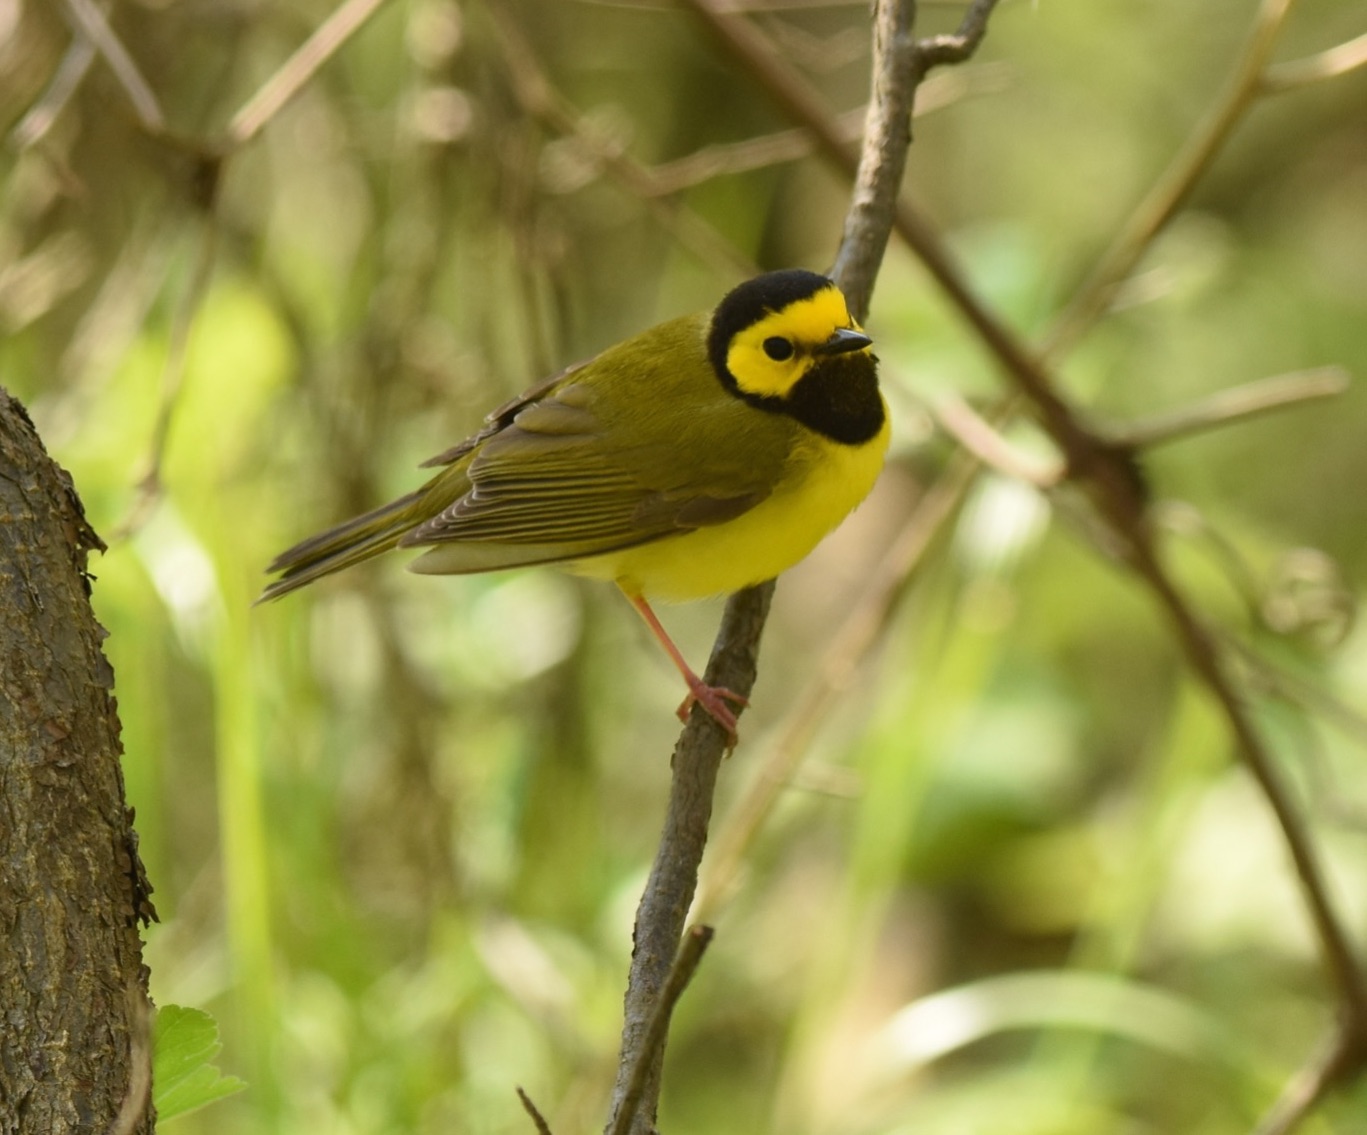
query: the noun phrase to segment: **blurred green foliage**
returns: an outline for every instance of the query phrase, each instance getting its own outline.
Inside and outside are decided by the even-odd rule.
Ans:
[[[828,264],[840,233],[847,188],[812,157],[717,176],[654,201],[622,181],[615,154],[649,166],[788,128],[751,80],[728,69],[684,12],[647,2],[391,0],[222,173],[210,274],[197,284],[209,229],[195,154],[142,134],[109,71],[97,64],[37,146],[6,151],[0,225],[0,380],[24,400],[112,548],[93,568],[125,725],[127,783],[163,922],[147,932],[154,998],[211,1010],[224,1031],[220,1064],[250,1089],[174,1124],[183,1133],[527,1132],[513,1086],[523,1085],[559,1134],[601,1126],[613,1066],[633,909],[657,835],[667,784],[677,682],[611,591],[545,571],[456,580],[416,578],[382,561],[266,608],[252,608],[264,565],[284,545],[415,485],[415,468],[537,377],[667,315],[711,305],[746,265]],[[1331,1011],[1315,948],[1278,836],[1205,696],[1192,687],[1153,608],[1068,519],[1021,486],[987,475],[930,556],[872,659],[763,833],[672,1032],[661,1123],[667,1133],[1243,1133],[1329,1026]],[[908,186],[953,240],[977,284],[1025,335],[1036,336],[1219,91],[1256,7],[1252,0],[1005,2],[982,51],[917,127]],[[1137,416],[1272,373],[1333,363],[1367,373],[1367,79],[1362,72],[1260,101],[1107,317],[1062,368],[1068,391],[1099,416]],[[1158,495],[1190,504],[1169,540],[1174,564],[1201,608],[1285,675],[1277,686],[1249,667],[1260,718],[1313,816],[1351,926],[1367,914],[1367,778],[1361,758],[1367,637],[1333,613],[1367,576],[1365,390],[1162,449],[1146,462]],[[902,248],[891,249],[870,318],[899,420],[895,457],[874,499],[780,586],[755,699],[721,788],[722,823],[869,570],[949,456],[921,401],[949,388],[981,401],[1000,390],[990,362]],[[127,0],[110,17],[180,136],[209,139],[331,10],[326,0]],[[866,97],[865,6],[765,5],[759,23],[842,112]],[[53,75],[71,39],[57,4],[0,3],[0,110],[10,131]],[[1277,56],[1296,59],[1362,33],[1362,0],[1301,0]],[[532,68],[582,115],[576,137],[532,117],[517,91]],[[704,658],[719,605],[667,612],[691,658]],[[1310,1130],[1361,1131],[1367,1089],[1342,1096]],[[160,414],[171,411],[157,492],[142,498]],[[184,319],[190,331],[176,398],[164,379]],[[951,29],[958,7],[923,4],[924,30]],[[1274,634],[1257,606],[1275,592],[1283,604]]]

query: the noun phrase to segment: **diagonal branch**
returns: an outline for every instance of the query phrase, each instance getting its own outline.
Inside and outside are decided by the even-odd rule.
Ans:
[[[711,144],[684,156],[655,165],[649,169],[651,192],[659,195],[676,194],[692,186],[723,176],[747,172],[806,157],[817,148],[809,132],[801,128],[790,128],[770,134],[752,137],[740,142]],[[916,119],[972,97],[1008,90],[1012,80],[1010,69],[1001,63],[937,73],[926,80],[917,91]],[[837,115],[834,125],[838,136],[847,142],[859,139],[867,113],[867,105]]]
[[[66,0],[67,10],[81,34],[91,42],[108,65],[127,95],[141,124],[149,133],[158,134],[165,129],[165,117],[150,86],[127,51],[110,26],[104,14],[92,0]]]
[[[1120,283],[1128,276],[1159,231],[1166,226],[1260,92],[1260,83],[1283,23],[1296,0],[1263,0],[1250,39],[1221,96],[1215,100],[1211,110],[1126,222],[1051,331],[1043,353],[1052,358],[1062,357],[1104,312]]]
[[[1328,366],[1274,376],[1223,390],[1175,410],[1159,412],[1110,430],[1109,435],[1117,444],[1138,450],[1181,439],[1280,410],[1308,401],[1338,396],[1348,389],[1349,375],[1342,367]]]
[[[85,77],[98,52],[94,42],[88,38],[77,38],[71,45],[39,100],[30,108],[13,130],[12,136],[17,148],[22,149],[38,142],[46,135]]]
[[[695,891],[726,735],[707,715],[694,711],[676,747],[665,828],[637,914],[624,1011],[623,1039],[607,1130],[642,1135],[653,1133],[660,1088],[665,1040],[651,1041],[651,1023],[657,1016]],[[833,275],[846,293],[856,319],[864,316],[893,223],[910,137],[908,122],[916,86],[933,63],[920,58],[913,34],[915,0],[880,0],[875,9],[873,90],[851,209]],[[774,589],[773,581],[738,593],[729,600],[704,680],[748,696],[754,683],[759,641]],[[785,73],[758,33],[737,18],[720,12],[706,0],[687,0],[709,26],[738,27],[771,77]],[[787,86],[788,94],[822,122],[823,146],[833,146],[854,161],[822,107],[800,84]],[[996,0],[977,0],[969,14],[990,11]],[[634,1116],[629,1113],[638,1077],[642,1087]]]
[[[873,92],[867,114],[863,148],[858,162],[851,202],[846,216],[843,239],[831,273],[849,300],[851,312],[858,321],[866,319],[873,288],[891,234],[910,141],[910,119],[916,86],[929,68],[918,66],[919,48],[914,36],[915,5],[881,4],[874,16]]]
[[[1367,32],[1308,58],[1284,62],[1267,68],[1260,77],[1258,90],[1262,94],[1275,94],[1338,77],[1367,65]]]
[[[229,123],[227,134],[233,145],[241,145],[251,140],[312,78],[316,73],[378,9],[386,0],[345,0],[254,94],[238,111]]]
[[[1307,1118],[1327,1092],[1354,1070],[1361,1067],[1364,1059],[1362,1038],[1340,1027],[1331,1033],[1298,1073],[1287,1084],[1281,1096],[1255,1129],[1253,1135],[1289,1135]]]
[[[655,1003],[641,1046],[626,1077],[619,1107],[608,1135],[628,1135],[639,1112],[656,1057],[663,1050],[673,1010],[695,973],[714,934],[712,927],[703,925],[694,927],[684,939],[676,954],[664,985]]]
[[[1367,991],[1350,939],[1331,898],[1328,882],[1306,823],[1239,691],[1211,630],[1198,618],[1160,563],[1146,515],[1129,513],[1127,502],[1103,498],[1099,502],[1103,515],[1128,543],[1128,559],[1166,613],[1187,660],[1218,703],[1235,738],[1242,759],[1266,797],[1283,833],[1344,1020],[1345,1031],[1360,1038],[1354,1049],[1362,1056],[1361,1038],[1367,1037]]]
[[[696,706],[673,752],[671,782],[663,833],[637,912],[633,936],[633,949],[625,998],[623,1034],[608,1130],[648,1135],[652,1130],[660,1090],[664,1045],[651,1042],[651,1026],[664,993],[696,886],[698,869],[707,840],[716,783],[728,738],[722,727]],[[773,582],[740,592],[731,598],[703,680],[748,697],[755,680],[759,640],[773,593]],[[629,1091],[638,1098],[636,1113],[624,1129],[618,1115],[625,1107]],[[640,1078],[639,1095],[632,1085]]]

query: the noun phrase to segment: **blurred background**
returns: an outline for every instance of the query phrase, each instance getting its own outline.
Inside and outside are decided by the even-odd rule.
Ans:
[[[24,402],[111,548],[91,565],[124,725],[126,783],[162,921],[146,932],[154,1000],[210,1010],[226,1042],[218,1063],[249,1089],[170,1125],[181,1134],[530,1131],[513,1089],[522,1085],[559,1134],[601,1128],[615,1061],[632,913],[659,834],[679,681],[613,589],[543,570],[461,579],[413,577],[396,555],[256,609],[265,564],[286,545],[417,485],[417,464],[475,429],[486,411],[547,373],[667,316],[705,307],[755,268],[830,265],[848,190],[684,11],[656,0],[390,0],[249,144],[219,166],[212,145],[237,110],[330,13],[328,0],[121,0],[108,15],[167,116],[167,137],[148,136],[107,67],[97,62],[43,132],[28,114],[59,75],[72,38],[61,4],[0,0],[0,108],[7,137],[0,208],[0,381]],[[1188,681],[1157,612],[1076,521],[1022,484],[985,474],[943,530],[729,886],[714,945],[674,1020],[660,1128],[687,1133],[1231,1133],[1247,1131],[1330,1025],[1333,1009],[1282,843],[1207,698]],[[951,240],[973,280],[1023,335],[1036,339],[1222,88],[1258,7],[1252,0],[1006,0],[975,60],[924,87],[907,188]],[[1259,719],[1313,820],[1350,927],[1367,930],[1367,636],[1352,618],[1367,572],[1367,386],[1341,396],[1162,448],[1146,460],[1183,584],[1237,646]],[[1367,377],[1367,72],[1261,99],[1104,319],[1060,369],[1069,394],[1104,419],[1142,416],[1269,375],[1332,364]],[[740,747],[722,771],[718,827],[753,783],[868,576],[954,455],[926,407],[950,392],[988,407],[1002,390],[991,362],[902,246],[892,244],[869,317],[897,420],[893,456],[877,491],[845,527],[781,582]],[[754,22],[856,130],[867,90],[868,16],[863,3],[763,0]],[[1300,0],[1275,55],[1299,59],[1364,32],[1363,0]],[[706,659],[721,602],[663,611],[690,659]],[[1360,1132],[1367,1093],[1359,1086],[1306,1129]],[[923,2],[921,31],[952,30],[963,8]],[[1047,453],[1024,427],[1011,440]]]

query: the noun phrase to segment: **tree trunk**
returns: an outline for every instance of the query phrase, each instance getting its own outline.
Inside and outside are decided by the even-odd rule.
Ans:
[[[92,615],[87,553],[104,546],[86,520],[68,475],[48,457],[23,407],[0,388],[0,1135],[151,1132],[148,973],[142,962],[139,926],[155,917],[124,796],[120,735],[111,668],[99,646],[105,633]]]

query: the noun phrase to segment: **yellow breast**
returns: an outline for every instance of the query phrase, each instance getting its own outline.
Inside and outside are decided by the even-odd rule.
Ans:
[[[805,558],[870,492],[882,467],[889,440],[886,412],[884,427],[872,440],[857,446],[838,444],[811,432],[805,436],[789,458],[783,478],[773,493],[747,512],[728,522],[565,565],[573,573],[617,582],[629,593],[671,601],[684,601],[731,592],[775,577]]]

